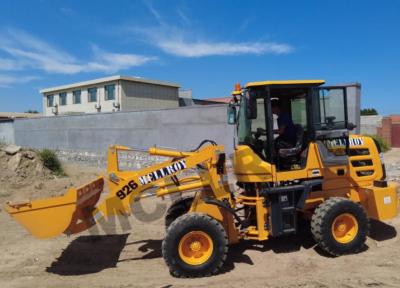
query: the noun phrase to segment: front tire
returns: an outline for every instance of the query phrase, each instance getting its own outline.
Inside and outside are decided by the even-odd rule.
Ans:
[[[166,236],[162,244],[162,251],[164,259],[172,275],[176,277],[201,277],[213,275],[218,273],[223,265],[227,256],[228,246],[228,239],[224,228],[218,221],[206,214],[200,213],[189,213],[181,216],[172,223],[168,229]]]
[[[315,240],[321,249],[334,256],[338,256],[346,254],[357,253],[361,251],[364,247],[369,228],[368,218],[362,206],[361,205],[346,198],[335,197],[329,199],[317,207],[311,221],[311,231]]]

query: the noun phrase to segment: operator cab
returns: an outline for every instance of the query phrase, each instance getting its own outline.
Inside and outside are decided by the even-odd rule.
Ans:
[[[345,140],[340,143],[348,143],[346,95],[345,87],[320,87],[326,82],[322,80],[294,80],[292,81],[272,81],[254,82],[248,83],[242,90],[236,85],[233,97],[234,101],[229,105],[228,120],[231,124],[236,123],[237,127],[237,144],[249,146],[263,161],[276,165],[278,171],[282,171],[302,169],[306,165],[308,144],[312,141],[317,141],[317,144],[325,146],[331,140]],[[339,151],[335,151],[335,155],[328,153],[326,157],[338,164],[347,162],[346,153],[348,147]],[[320,146],[320,150],[325,148]]]

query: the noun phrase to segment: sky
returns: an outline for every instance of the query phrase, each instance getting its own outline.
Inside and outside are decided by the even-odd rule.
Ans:
[[[114,1],[62,1],[50,0],[34,1],[2,0],[0,6],[0,111],[22,112],[30,109],[42,111],[40,89],[113,75],[135,76],[180,83],[183,89],[192,89],[193,97],[198,99],[229,96],[236,82],[243,84],[252,81],[298,79],[324,79],[329,84],[359,82],[362,86],[362,108],[376,108],[380,114],[400,114],[400,97],[398,87],[400,79],[400,0],[371,1],[318,0],[244,1],[235,0],[223,1],[200,0],[176,1]]]

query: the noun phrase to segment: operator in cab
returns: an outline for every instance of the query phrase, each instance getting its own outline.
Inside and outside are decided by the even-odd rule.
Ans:
[[[275,140],[276,149],[280,149],[291,148],[295,146],[297,138],[296,135],[296,128],[289,114],[281,110],[280,104],[278,99],[271,99],[271,106],[273,114],[277,115],[277,119],[278,129],[273,131],[280,135]]]

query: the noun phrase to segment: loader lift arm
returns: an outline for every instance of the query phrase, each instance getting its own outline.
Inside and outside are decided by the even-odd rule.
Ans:
[[[221,166],[220,160],[223,156],[223,146],[213,145],[209,145],[195,152],[182,152],[171,150],[160,149],[153,147],[149,149],[149,154],[161,156],[172,157],[172,159],[146,168],[138,171],[119,171],[118,167],[117,152],[122,150],[129,151],[129,147],[117,146],[110,147],[108,154],[108,164],[109,184],[110,192],[108,196],[92,213],[94,221],[99,221],[100,217],[107,217],[113,214],[128,215],[132,213],[131,208],[131,203],[149,195],[144,193],[152,188],[156,188],[154,195],[159,197],[174,193],[197,189],[210,186],[216,195],[217,199],[229,193],[229,187],[222,185],[224,182],[224,173],[217,173]],[[206,169],[202,171],[199,176],[190,176],[175,180],[176,175],[183,171],[195,168],[200,164],[205,165]]]
[[[120,171],[118,163],[118,151],[135,151],[125,146],[109,146],[108,155],[107,179],[109,192],[105,199],[96,206],[103,188],[104,178],[100,177],[94,181],[77,189],[71,188],[64,196],[21,203],[7,203],[6,208],[9,213],[29,231],[38,238],[49,238],[64,233],[68,235],[78,233],[88,229],[103,219],[115,215],[128,215],[132,214],[131,203],[146,197],[153,196],[161,197],[170,194],[208,187],[213,191],[215,199],[220,200],[226,199],[233,205],[227,197],[230,193],[226,179],[224,146],[214,144],[196,148],[198,151],[184,152],[153,147],[147,151],[151,155],[170,157],[168,160],[137,171]],[[200,166],[206,169],[199,169],[199,175],[186,176],[178,179],[177,174]]]

